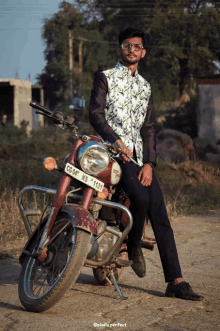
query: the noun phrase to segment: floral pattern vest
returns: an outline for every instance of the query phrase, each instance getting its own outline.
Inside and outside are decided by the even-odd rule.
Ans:
[[[131,71],[119,62],[118,62],[115,68],[103,71],[108,81],[108,91],[106,99],[105,117],[110,127],[118,134],[125,145],[131,152],[135,148],[138,163],[141,167],[143,164],[143,144],[140,132],[141,128],[142,127],[146,116],[148,103],[151,95],[151,89],[150,85],[143,77],[138,74],[137,69],[133,77],[131,75]]]

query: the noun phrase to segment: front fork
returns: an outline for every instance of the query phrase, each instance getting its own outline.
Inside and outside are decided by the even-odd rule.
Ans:
[[[47,255],[47,246],[46,246],[50,238],[50,232],[52,228],[56,218],[59,211],[62,206],[71,181],[71,177],[63,173],[55,198],[54,202],[54,206],[52,207],[39,244],[37,251],[38,258],[40,261],[44,261],[46,259]],[[81,202],[81,206],[87,210],[89,208],[94,192],[95,191],[91,188],[87,188],[84,193],[83,198]],[[77,149],[83,142],[79,137],[75,142],[74,144],[68,161],[72,164],[74,165],[75,164],[74,157]]]
[[[47,256],[47,245],[50,241],[50,232],[52,228],[58,213],[62,205],[71,180],[72,179],[65,175],[62,175],[67,177],[67,179],[65,178],[61,180],[61,183],[63,183],[62,188],[62,193],[61,191],[59,195],[59,189],[57,193],[54,204],[57,207],[52,207],[44,230],[37,250],[38,259],[41,261],[45,260]],[[91,188],[86,188],[80,205],[87,210],[89,208],[94,192],[95,191]],[[66,180],[70,178],[70,181]]]

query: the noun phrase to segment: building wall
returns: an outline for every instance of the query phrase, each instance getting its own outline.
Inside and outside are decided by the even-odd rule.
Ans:
[[[209,85],[207,81],[206,84],[198,84],[199,94],[199,110],[197,116],[198,136],[205,139],[209,140],[211,144],[216,144],[220,139],[220,84],[210,84]]]
[[[37,85],[33,85],[35,86],[32,86],[32,100],[37,102],[43,105],[44,105],[44,91],[41,86]],[[39,114],[36,114],[36,109],[32,108],[32,125],[33,129],[37,129],[44,126],[44,116]]]
[[[31,82],[27,81],[22,81],[14,79],[15,80],[11,80],[11,84],[15,85],[14,86],[14,125],[18,126],[19,127],[20,126],[22,121],[24,121],[28,122],[27,129],[27,133],[29,133],[32,129],[32,113],[31,108],[29,104],[31,100]]]
[[[32,129],[36,129],[40,126],[44,126],[44,116],[36,114],[34,110],[29,105],[32,98],[32,91],[35,96],[36,101],[44,105],[44,96],[42,87],[37,85],[32,87],[30,81],[26,81],[17,79],[0,79],[0,112],[1,118],[5,113],[9,119],[6,120],[11,120],[15,126],[20,127],[22,121],[28,122],[27,129],[28,135]]]

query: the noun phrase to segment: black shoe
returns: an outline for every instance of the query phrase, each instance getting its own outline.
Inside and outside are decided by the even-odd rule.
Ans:
[[[178,284],[169,283],[166,290],[165,296],[170,297],[175,297],[187,300],[201,301],[205,298],[194,292],[189,284],[184,281],[183,281]]]
[[[145,261],[141,248],[138,249],[130,252],[128,250],[128,254],[129,260],[132,260],[133,262],[131,265],[131,266],[134,271],[140,278],[145,276],[146,272],[146,268]]]

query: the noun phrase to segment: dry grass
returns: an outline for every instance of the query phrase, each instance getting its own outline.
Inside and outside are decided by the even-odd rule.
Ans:
[[[16,237],[20,236],[24,233],[23,228],[23,223],[20,214],[19,208],[17,202],[18,191],[14,192],[6,190],[4,192],[0,199],[0,217],[1,221],[0,226],[0,243],[3,244],[8,240],[12,240]]]
[[[22,249],[25,243],[28,239],[27,233],[21,216],[17,201],[19,191],[17,189],[14,193],[11,189],[10,191],[6,189],[0,198],[0,260],[4,258],[9,254],[9,256],[17,257],[18,252],[17,251]],[[39,209],[43,212],[48,203],[48,196],[44,195],[40,195],[34,192],[26,195],[23,200],[24,208],[34,210]],[[40,216],[30,216],[29,220],[32,230],[36,227],[40,220]]]
[[[218,165],[213,165],[199,161],[195,162],[185,162],[177,165],[161,163],[156,171],[161,183],[162,189],[164,193],[168,214],[171,219],[181,215],[200,214],[208,213],[211,209],[216,209],[220,207],[220,196],[219,192],[220,188],[220,170]]]
[[[169,217],[172,219],[182,215],[197,214],[202,214],[207,213],[211,210],[220,208],[220,196],[219,192],[220,186],[220,170],[218,166],[213,165],[202,162],[188,162],[176,165],[161,163],[156,167],[156,172],[161,184],[164,194]],[[17,202],[18,190],[14,191],[6,189],[0,198],[0,259],[4,257],[8,253],[13,256],[17,256],[17,251],[22,249],[28,237],[20,213]],[[34,193],[27,196],[24,200],[24,207],[28,209],[39,209],[43,210],[51,198]],[[33,230],[41,218],[35,216],[29,218]]]
[[[21,250],[20,244],[21,240],[24,244],[24,226],[20,214],[19,208],[17,203],[17,199],[18,191],[14,192],[6,189],[0,199],[0,257],[0,261],[6,258],[15,257],[17,250]],[[18,247],[14,251],[14,245],[16,241],[17,242],[16,246]]]

